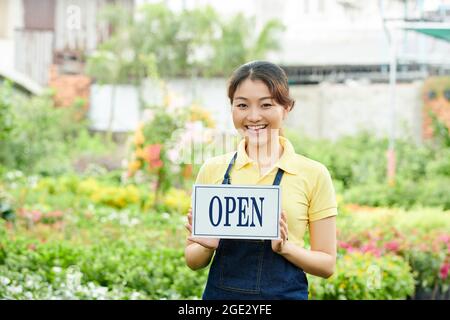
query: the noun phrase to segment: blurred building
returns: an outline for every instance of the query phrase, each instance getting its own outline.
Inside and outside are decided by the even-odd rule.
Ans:
[[[96,16],[102,7],[110,3],[120,3],[132,9],[134,5],[134,0],[4,0],[0,0],[0,50],[2,57],[0,61],[0,70],[14,70],[28,76],[39,84],[44,85],[48,84],[51,66],[56,65],[62,74],[79,74],[83,72],[83,57],[93,51],[99,43],[109,35],[109,27],[99,22]]]

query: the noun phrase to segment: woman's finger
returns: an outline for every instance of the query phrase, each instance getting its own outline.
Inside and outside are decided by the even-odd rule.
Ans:
[[[280,223],[281,229],[285,236],[284,239],[287,240],[288,238],[288,226],[286,222],[282,221]]]
[[[191,235],[192,232],[192,228],[190,224],[185,224],[186,229],[188,230]]]
[[[288,239],[288,233],[286,230],[284,239],[285,243]]]

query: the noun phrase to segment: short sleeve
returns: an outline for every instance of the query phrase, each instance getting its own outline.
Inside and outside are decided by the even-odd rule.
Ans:
[[[327,217],[334,216],[338,214],[337,209],[337,204],[335,192],[330,174],[328,170],[325,166],[321,165],[317,176],[316,182],[311,192],[310,199],[310,204],[308,214],[309,221],[314,221],[322,219]]]
[[[208,168],[207,163],[204,163],[200,168],[196,179],[195,184],[208,184],[210,183],[208,179],[209,176],[208,172]]]

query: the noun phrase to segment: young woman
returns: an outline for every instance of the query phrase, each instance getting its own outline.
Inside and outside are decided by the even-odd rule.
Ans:
[[[187,265],[194,270],[207,267],[214,255],[202,299],[308,299],[308,283],[305,273],[325,278],[329,277],[334,273],[336,257],[336,236],[335,217],[338,213],[334,190],[329,172],[324,165],[296,153],[292,145],[281,133],[283,122],[294,105],[294,100],[290,97],[286,74],[280,67],[272,63],[263,61],[255,61],[243,65],[235,70],[229,82],[228,94],[232,107],[233,124],[243,137],[237,151],[210,159],[203,164],[197,177],[196,184],[218,184],[255,185],[280,184],[282,191],[282,216],[280,222],[281,240],[265,240],[215,239],[192,237],[192,215],[189,209],[187,228],[190,233],[186,243],[185,256]],[[307,225],[309,229],[311,250],[305,249],[303,239]]]

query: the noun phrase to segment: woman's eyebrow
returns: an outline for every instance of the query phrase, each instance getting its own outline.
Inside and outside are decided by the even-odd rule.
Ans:
[[[272,99],[272,97],[263,97],[257,100],[261,101],[267,99]],[[235,100],[239,99],[244,100],[250,100],[244,97],[236,97]]]

